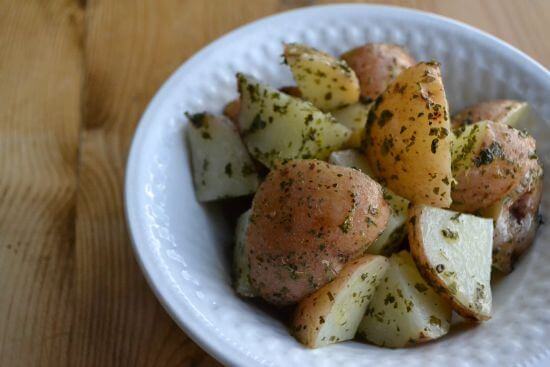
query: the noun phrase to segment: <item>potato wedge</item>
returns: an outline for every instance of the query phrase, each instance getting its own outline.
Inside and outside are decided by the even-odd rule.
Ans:
[[[209,201],[232,197],[247,195],[255,192],[259,184],[258,174],[252,161],[233,123],[224,116],[216,116],[203,113],[188,116],[191,123],[187,133],[187,139],[190,149],[196,195],[199,201]]]
[[[535,140],[525,133],[505,125],[489,121],[482,121],[464,127],[457,131],[457,136],[452,151],[452,171],[456,184],[452,188],[453,209],[463,212],[474,212],[480,209],[490,206],[509,194],[520,185],[521,181],[529,171],[538,167]]]
[[[416,62],[412,56],[403,48],[397,45],[370,43],[347,52],[340,56],[355,72],[359,80],[361,92],[361,97],[363,101],[374,101],[386,88],[391,81],[407,68],[413,66]]]
[[[234,287],[238,294],[245,297],[255,297],[257,292],[254,291],[250,282],[250,266],[248,256],[248,250],[246,242],[247,237],[247,233],[251,212],[251,208],[241,215],[238,219],[235,232],[235,245],[233,253],[233,265]]]
[[[448,115],[448,108],[438,62],[422,62],[404,71],[391,82],[386,90],[377,100],[370,111],[367,126],[366,150],[370,165],[378,178],[397,194],[415,203],[447,208],[451,203],[451,150],[450,125]]]
[[[371,254],[388,256],[399,248],[406,236],[406,222],[408,218],[408,209],[409,201],[397,195],[383,186],[384,198],[390,207],[390,216],[385,229],[376,240],[368,247],[367,252]],[[329,157],[329,162],[333,164],[354,168],[360,170],[371,177],[372,172],[364,155],[356,150],[351,149],[333,152]]]
[[[520,186],[511,194],[489,207],[480,210],[480,216],[494,219],[493,252],[493,267],[506,274],[511,272],[516,261],[532,244],[541,221],[539,213],[539,207],[542,195],[543,186],[542,179],[542,167],[539,165],[527,175]]]
[[[240,99],[238,98],[233,100],[226,104],[222,113],[226,116],[231,120],[238,125],[238,118],[240,110]],[[286,86],[279,88],[279,92],[280,91],[291,96],[300,98],[301,94],[300,90],[294,86]]]
[[[357,102],[359,98],[359,82],[353,70],[348,67],[345,61],[336,58],[328,54],[307,46],[299,44],[285,44],[284,55],[285,61],[289,66],[303,98],[309,101],[322,110],[327,111]]]
[[[439,338],[449,332],[452,310],[448,302],[436,293],[421,276],[409,253],[404,250],[389,257],[389,266],[385,276],[379,285],[373,297],[359,326],[357,336],[376,345],[394,348],[408,346]]]
[[[411,253],[420,271],[424,277],[434,288],[440,294],[451,302],[454,309],[464,317],[480,321],[489,319],[491,315],[491,307],[492,301],[490,281],[491,275],[491,261],[493,230],[492,220],[423,205],[417,205],[410,209],[408,227],[409,242]]]
[[[498,123],[502,123],[516,128],[529,116],[529,106],[526,102],[522,102],[513,100],[493,100],[495,101],[483,102],[469,107],[452,116],[451,123],[453,129],[472,124],[480,121],[489,120]]]
[[[351,130],[351,135],[346,145],[351,148],[357,148],[361,147],[362,141],[364,139],[365,127],[367,121],[370,105],[366,105],[362,103],[356,103],[331,112],[334,117],[337,121]]]
[[[384,277],[388,264],[388,260],[382,256],[366,255],[345,265],[339,274],[335,279],[301,301],[296,310],[292,325],[294,336],[302,343],[311,348],[316,348],[351,339],[355,336],[358,326],[365,312],[366,308],[380,281]]]
[[[241,133],[248,149],[252,156],[270,168],[274,167],[277,162],[298,158],[311,158],[326,159],[331,151],[338,149],[349,140],[350,130],[344,126],[336,122],[333,117],[320,111],[308,102],[292,97],[257,81],[253,78],[242,74],[238,74],[238,82],[241,99],[241,105],[239,115],[239,124]]]
[[[381,186],[357,170],[332,165],[316,160],[294,160],[280,166],[270,172],[254,197],[247,241],[249,251],[251,284],[265,300],[274,304],[286,305],[295,303],[333,279],[347,262],[363,255],[367,247],[378,237],[385,227],[389,216],[389,205],[384,201]]]

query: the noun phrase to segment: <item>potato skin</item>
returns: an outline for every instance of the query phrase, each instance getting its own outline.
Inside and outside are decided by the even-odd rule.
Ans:
[[[370,165],[377,177],[391,190],[414,203],[446,208],[451,205],[451,139],[447,100],[441,78],[439,64],[435,62],[421,62],[401,73],[388,87],[370,109],[366,129],[365,150]]]
[[[480,210],[480,214],[487,217],[492,217],[494,221],[493,254],[493,266],[505,274],[512,272],[515,261],[531,246],[537,231],[540,224],[539,207],[542,196],[543,187],[542,176],[542,167],[539,165],[528,173],[518,188],[506,198],[488,208]]]
[[[516,112],[520,109],[526,107],[526,103],[513,100],[492,100],[494,101],[483,102],[469,107],[452,116],[451,122],[452,128],[458,128],[462,126],[469,125],[478,122],[478,121],[489,120],[499,123],[506,123],[506,121],[510,115]]]
[[[383,197],[381,186],[359,171],[350,168],[334,166],[318,160],[293,160],[272,170],[260,187],[253,201],[251,219],[247,235],[249,247],[250,275],[252,285],[265,300],[278,305],[293,304],[333,279],[345,263],[363,254],[367,248],[385,228],[389,215],[389,208]]]
[[[536,144],[533,138],[515,129],[503,124],[487,121],[484,136],[478,151],[474,153],[473,162],[466,162],[466,165],[460,164],[453,168],[453,173],[456,184],[452,189],[453,209],[464,212],[473,212],[491,205],[507,195],[520,185],[521,181],[530,170],[538,166],[535,152]]]
[[[354,70],[359,80],[361,95],[362,100],[372,101],[378,97],[386,88],[389,83],[399,74],[404,70],[416,63],[413,57],[403,48],[397,45],[369,43],[363,46],[355,48],[341,55],[341,58],[347,62],[348,66]]]

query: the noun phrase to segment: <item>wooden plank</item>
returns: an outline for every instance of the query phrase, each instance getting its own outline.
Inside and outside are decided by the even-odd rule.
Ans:
[[[74,219],[76,199],[82,59],[81,36],[83,12],[76,1],[49,1],[0,2],[0,171],[0,349],[0,366],[12,366],[67,365],[73,318],[72,297],[74,266]]]

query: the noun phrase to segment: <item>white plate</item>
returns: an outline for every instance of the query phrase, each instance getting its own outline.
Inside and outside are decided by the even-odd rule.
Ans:
[[[317,350],[306,350],[290,336],[285,326],[263,311],[237,297],[230,286],[230,255],[233,229],[216,205],[201,205],[195,200],[187,150],[182,137],[186,122],[184,111],[196,112],[206,110],[220,113],[224,104],[236,96],[234,73],[244,71],[277,86],[291,83],[290,73],[280,62],[283,42],[302,42],[336,54],[367,42],[387,42],[405,45],[418,60],[436,59],[442,62],[445,85],[452,111],[478,101],[499,98],[526,99],[547,122],[550,117],[550,76],[547,70],[526,55],[493,37],[466,25],[442,17],[401,8],[365,5],[340,5],[307,8],[276,15],[253,23],[230,33],[205,48],[179,68],[162,87],[150,104],[137,129],[128,162],[125,193],[127,217],[137,256],[152,288],[175,321],[202,347],[225,364],[247,366],[408,366],[502,366],[543,364],[550,354],[550,248],[546,240],[550,235],[549,226],[543,226],[534,247],[510,276],[494,290],[494,318],[478,327],[453,333],[438,341],[414,348],[390,350],[356,342],[348,342]],[[535,127],[534,132],[539,144],[539,154],[548,164],[550,147],[550,128],[546,122]],[[543,210],[548,212],[550,195],[544,195]]]

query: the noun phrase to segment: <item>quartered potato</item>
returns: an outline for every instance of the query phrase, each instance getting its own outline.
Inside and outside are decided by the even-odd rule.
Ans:
[[[490,319],[492,299],[490,285],[493,231],[493,225],[492,220],[423,205],[419,205],[410,209],[410,219],[408,225],[409,242],[411,253],[420,271],[426,280],[433,286],[436,291],[451,302],[454,309],[464,317],[480,321]]]
[[[238,125],[238,118],[240,110],[240,99],[235,99],[226,104],[222,113],[226,116],[231,120]],[[291,96],[300,98],[301,94],[300,90],[294,86],[286,86],[279,88],[279,92],[280,91]]]
[[[231,197],[247,195],[255,192],[259,184],[259,180],[253,163],[245,147],[240,138],[236,128],[230,120],[223,116],[216,116],[204,113],[187,116],[191,123],[187,133],[187,138],[191,153],[195,191],[199,201],[209,201]]]
[[[334,117],[337,121],[351,130],[351,136],[346,146],[353,148],[359,148],[364,138],[365,128],[368,116],[370,105],[366,105],[362,103],[356,103],[331,112]]]
[[[409,346],[439,338],[449,332],[452,310],[448,302],[436,293],[421,276],[409,253],[404,250],[389,257],[389,266],[373,297],[359,326],[357,336],[376,345],[394,348]]]
[[[518,257],[532,244],[541,221],[539,213],[539,207],[543,190],[542,173],[542,167],[539,165],[525,176],[520,186],[507,196],[491,206],[480,210],[480,216],[494,219],[493,252],[493,267],[507,274],[513,270],[513,266]]]
[[[298,158],[308,159],[309,158],[326,159],[332,150],[336,150],[346,143],[350,135],[350,130],[344,126],[336,122],[333,117],[320,111],[310,103],[290,96],[259,82],[253,78],[242,74],[238,74],[238,83],[241,103],[239,115],[239,121],[240,131],[248,149],[252,156],[270,168],[274,167],[277,162]]]
[[[309,101],[322,110],[327,111],[357,102],[359,98],[359,82],[353,70],[348,67],[345,61],[340,60],[328,54],[307,46],[296,44],[285,44],[284,57],[285,61],[289,66],[303,98]]]
[[[390,190],[383,187],[384,194],[384,198],[390,207],[390,216],[385,229],[376,240],[367,250],[368,253],[379,255],[389,255],[399,248],[406,236],[406,222],[408,218],[408,209],[409,201],[397,195]],[[329,163],[358,169],[372,178],[372,172],[364,155],[356,150],[351,149],[333,152],[329,157]]]
[[[240,216],[237,222],[235,233],[235,245],[233,255],[234,286],[237,293],[245,297],[254,297],[256,294],[251,285],[249,276],[250,272],[250,268],[248,256],[248,251],[246,243],[246,236],[250,219],[251,209],[249,209]]]
[[[397,45],[369,43],[346,52],[341,57],[355,72],[359,80],[361,92],[361,97],[363,101],[374,101],[386,88],[391,81],[407,68],[413,66],[416,62],[412,56],[403,48]]]
[[[367,255],[345,265],[341,271],[335,279],[301,301],[297,307],[291,327],[296,338],[302,343],[311,348],[316,348],[351,339],[355,336],[358,326],[373,295],[388,266],[388,260],[381,256]]]
[[[370,111],[367,126],[366,152],[371,167],[378,178],[397,194],[415,203],[447,208],[451,203],[451,147],[450,126],[447,103],[438,62],[422,62],[405,70],[392,81],[386,90],[376,101]]]
[[[385,228],[389,215],[388,204],[384,201],[381,187],[366,175],[354,169],[336,166],[316,160],[293,160],[272,170],[258,189],[253,202],[247,242],[249,252],[251,284],[265,300],[278,305],[294,304],[333,279],[347,262],[363,255],[368,246],[376,239]]]
[[[452,170],[456,185],[452,188],[453,209],[465,212],[472,212],[490,206],[506,196],[519,186],[521,181],[529,171],[538,167],[535,140],[525,133],[505,125],[489,121],[482,121],[474,124],[465,126],[456,132],[456,138],[452,151]]]
[[[495,101],[483,102],[469,107],[452,116],[451,123],[453,128],[457,128],[475,123],[480,121],[489,120],[498,123],[502,123],[517,128],[519,124],[528,117],[529,111],[529,105],[525,102],[521,102],[513,100],[493,100]]]

